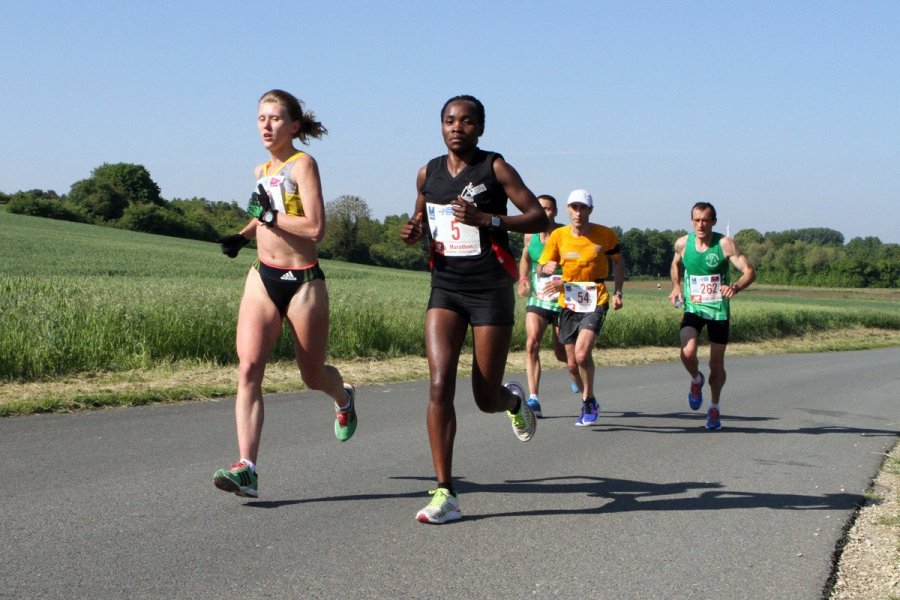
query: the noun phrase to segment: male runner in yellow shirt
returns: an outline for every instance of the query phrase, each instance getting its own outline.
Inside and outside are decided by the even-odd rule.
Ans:
[[[572,224],[557,229],[549,235],[539,262],[545,275],[552,274],[558,265],[562,267],[562,281],[548,284],[544,293],[558,292],[561,307],[559,337],[565,346],[569,372],[581,379],[582,401],[582,412],[575,426],[590,426],[597,422],[600,406],[593,394],[594,365],[592,351],[609,308],[610,296],[604,281],[608,274],[609,258],[613,261],[614,281],[612,308],[617,311],[623,307],[622,293],[625,271],[625,266],[618,237],[611,228],[588,222],[593,209],[592,195],[585,190],[579,189],[570,193],[566,205]]]

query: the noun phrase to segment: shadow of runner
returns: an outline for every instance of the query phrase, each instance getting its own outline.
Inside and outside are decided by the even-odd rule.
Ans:
[[[630,480],[573,475],[526,480],[508,480],[502,483],[482,484],[459,478],[457,488],[460,494],[486,493],[491,494],[574,495],[601,500],[596,507],[588,508],[557,508],[478,514],[466,514],[463,521],[505,517],[563,516],[646,511],[693,511],[765,508],[776,510],[844,510],[856,508],[863,499],[862,495],[845,493],[817,495],[762,493],[723,489],[722,484],[711,482],[690,482],[654,483]],[[412,498],[428,498],[422,491],[393,494],[363,494],[302,499],[246,502],[245,506],[270,509],[302,504]],[[432,477],[400,476],[391,479],[433,482]],[[688,494],[697,491],[702,491],[696,496],[670,497]]]

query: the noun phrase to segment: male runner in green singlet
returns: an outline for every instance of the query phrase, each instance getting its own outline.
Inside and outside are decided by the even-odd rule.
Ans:
[[[681,237],[675,242],[675,253],[670,272],[673,288],[669,296],[670,301],[675,307],[685,306],[680,333],[682,363],[692,378],[687,401],[692,410],[699,410],[703,403],[702,392],[705,379],[700,369],[697,353],[699,333],[706,325],[710,341],[709,377],[711,401],[707,411],[706,429],[720,429],[719,399],[726,377],[724,358],[729,336],[730,299],[755,280],[755,271],[732,238],[712,231],[716,221],[716,210],[711,203],[698,202],[691,208],[692,233]],[[730,284],[729,265],[741,272],[739,279]]]
[[[547,296],[543,292],[544,283],[552,280],[552,276],[545,276],[539,272],[538,262],[549,234],[561,225],[554,222],[558,211],[556,199],[549,195],[541,195],[536,198],[547,215],[549,222],[547,229],[541,233],[524,234],[522,255],[519,264],[519,278],[517,291],[520,296],[527,299],[525,320],[526,340],[525,364],[530,396],[526,402],[532,409],[536,417],[542,417],[542,407],[538,398],[542,369],[540,355],[542,339],[547,328],[551,328],[553,350],[557,360],[563,363],[567,362],[565,348],[558,336],[560,307],[556,295]],[[580,393],[579,384],[580,380],[577,371],[572,376],[573,380],[572,387],[574,393]],[[561,269],[557,269],[557,275],[561,274]]]

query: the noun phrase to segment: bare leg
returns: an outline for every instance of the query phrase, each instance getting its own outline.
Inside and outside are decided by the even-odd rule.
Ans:
[[[513,326],[487,325],[473,326],[473,339],[474,343],[472,383],[475,402],[481,411],[491,413],[514,410],[519,401],[518,397],[501,385],[505,368]]]
[[[681,346],[680,358],[685,368],[693,379],[699,375],[698,346],[698,341],[699,333],[694,327],[683,327],[680,332]]]
[[[236,345],[239,361],[239,378],[236,397],[235,410],[239,456],[256,463],[264,419],[264,408],[261,387],[267,361],[282,326],[282,320],[276,308],[266,293],[258,273],[255,269],[251,269],[246,280],[245,289],[239,310]]]
[[[324,280],[314,280],[304,284],[293,298],[288,308],[287,317],[293,336],[297,364],[303,381],[310,389],[324,392],[334,400],[336,406],[344,406],[348,401],[347,394],[343,387],[343,380],[338,370],[334,367],[324,363],[327,350],[329,323],[329,304],[327,288]]]
[[[594,396],[594,379],[595,367],[592,355],[594,345],[597,338],[597,334],[587,329],[583,329],[579,333],[575,343],[572,347],[575,361],[577,365],[579,376],[583,385],[582,390],[582,396],[585,400]]]
[[[559,326],[557,325],[552,328],[552,345],[557,361],[568,365],[567,355],[565,345],[559,340]],[[577,367],[575,373],[573,373],[570,368],[570,375],[573,385],[580,390],[584,387],[577,373]]]
[[[540,350],[542,338],[549,323],[536,313],[526,313],[526,350],[525,365],[529,391],[532,396],[538,396],[541,376]]]
[[[726,372],[724,366],[724,359],[727,346],[723,344],[710,343],[710,354],[709,367],[710,371],[709,382],[711,393],[711,403],[718,405],[721,391],[726,381]]]
[[[432,308],[427,311],[425,327],[426,347],[430,377],[429,400],[426,419],[433,463],[438,484],[450,484],[452,476],[452,462],[453,448],[456,430],[456,417],[454,405],[455,388],[460,352],[468,327],[467,319],[458,314],[447,309]]]

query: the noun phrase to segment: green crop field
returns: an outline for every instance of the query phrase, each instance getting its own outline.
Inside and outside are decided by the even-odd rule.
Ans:
[[[236,361],[234,342],[237,310],[246,274],[254,259],[253,249],[246,247],[236,259],[227,259],[214,244],[11,214],[0,210],[0,381],[38,381],[73,373],[136,369],[188,359],[230,365]],[[341,359],[360,357],[381,358],[424,354],[424,310],[429,290],[427,273],[395,270],[323,260],[331,299],[330,357]],[[900,290],[804,290],[758,286],[742,293],[733,310],[732,340],[749,341],[855,327],[900,329]],[[626,284],[625,308],[609,317],[599,340],[603,346],[618,347],[677,345],[679,312],[667,303],[668,284],[663,280],[661,290],[649,282]],[[513,349],[524,347],[524,302],[518,302]],[[294,355],[288,335],[281,336],[272,358],[291,359]]]

